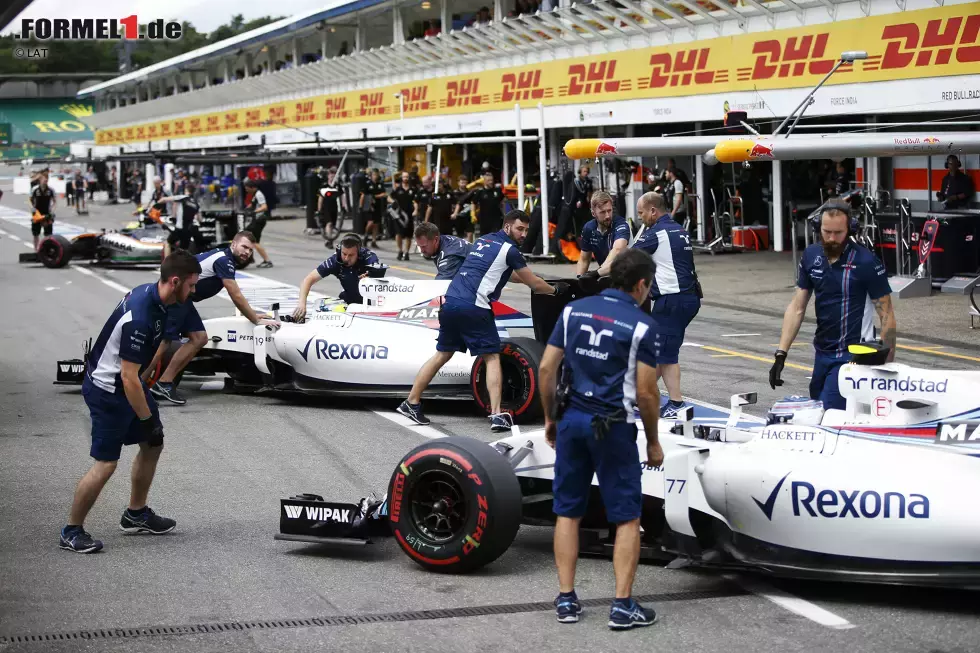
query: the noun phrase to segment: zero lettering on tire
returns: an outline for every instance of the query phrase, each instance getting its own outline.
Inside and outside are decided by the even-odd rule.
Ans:
[[[536,419],[541,416],[541,409],[538,371],[544,348],[538,341],[528,338],[512,338],[503,342],[500,355],[502,379],[502,396],[501,407],[503,411],[511,413],[516,423],[525,423]],[[471,370],[471,390],[478,406],[484,414],[490,415],[491,410],[489,392],[486,385],[487,368],[483,358],[477,357]]]
[[[520,486],[508,461],[486,443],[466,437],[451,437],[420,445],[409,452],[396,467],[389,484],[389,523],[396,540],[403,551],[423,568],[444,573],[464,573],[485,566],[503,554],[514,540],[521,521],[522,507]]]

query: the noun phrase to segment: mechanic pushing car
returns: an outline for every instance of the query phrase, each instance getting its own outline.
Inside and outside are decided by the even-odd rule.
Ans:
[[[185,405],[187,400],[177,394],[174,382],[187,363],[192,360],[208,341],[206,330],[195,304],[212,297],[225,290],[235,306],[252,324],[279,327],[279,321],[262,318],[252,309],[242,293],[235,278],[236,272],[236,262],[243,263],[251,257],[255,236],[247,231],[240,231],[233,239],[229,247],[222,249],[215,249],[196,255],[201,267],[200,277],[196,289],[188,300],[168,308],[163,338],[150,364],[142,375],[145,382],[174,340],[186,335],[188,339],[175,353],[155,384],[149,389],[153,396],[177,405]]]
[[[45,237],[52,236],[53,230],[54,216],[52,210],[56,204],[55,193],[48,185],[48,175],[38,175],[38,184],[32,190],[29,196],[29,203],[33,209],[31,228],[33,238],[34,250],[38,251],[42,227]]]
[[[431,222],[424,222],[417,225],[414,232],[415,239],[419,249],[425,259],[435,261],[437,273],[435,280],[449,280],[453,279],[473,245],[466,240],[452,235],[441,235],[437,226]]]
[[[679,353],[687,327],[700,310],[701,292],[696,273],[689,233],[667,213],[667,204],[664,196],[656,193],[645,193],[638,201],[637,212],[646,227],[642,235],[632,246],[651,255],[656,265],[655,277],[651,290],[651,313],[657,324],[657,346],[658,376],[663,378],[670,400],[662,407],[660,416],[667,419],[675,418],[684,405],[681,389],[681,374],[679,362]]]
[[[665,457],[657,436],[660,399],[658,388],[655,321],[640,306],[648,297],[653,281],[655,266],[649,254],[634,248],[618,255],[610,268],[611,287],[594,296],[573,301],[564,308],[552,332],[540,365],[541,395],[545,418],[545,437],[556,453],[553,487],[553,510],[557,516],[554,545],[560,592],[555,601],[558,622],[577,623],[583,610],[574,588],[580,522],[586,511],[594,473],[597,478],[607,519],[616,526],[613,560],[616,586],[607,626],[612,629],[626,629],[653,624],[657,615],[632,599],[632,588],[640,552],[640,520],[642,508],[641,467],[633,406],[638,405],[647,438],[647,466],[660,467]],[[563,401],[556,414],[556,379],[563,360]]]
[[[338,177],[337,167],[328,168],[326,181],[321,183],[316,216],[327,248],[333,248],[333,243],[338,233],[338,220],[341,210],[347,211],[347,199],[342,185]]]
[[[254,248],[263,259],[262,263],[258,264],[256,268],[272,268],[273,264],[266,251],[260,243],[262,231],[266,225],[269,214],[269,206],[266,198],[254,180],[249,178],[244,181],[246,194],[252,193],[247,209],[252,216],[252,221],[245,225],[245,230],[254,235]]]
[[[592,194],[591,201],[592,220],[585,224],[581,237],[581,254],[577,263],[577,275],[580,277],[588,274],[593,277],[608,276],[611,265],[617,255],[623,252],[629,247],[632,234],[628,222],[622,216],[614,216],[614,208],[612,196],[607,191],[597,191]],[[590,264],[593,257],[599,266],[598,271],[588,272]]]
[[[852,240],[850,208],[846,202],[834,199],[824,204],[820,216],[819,228],[822,244],[813,244],[806,248],[800,261],[796,291],[785,312],[779,344],[769,376],[770,385],[773,389],[784,384],[781,376],[788,352],[800,329],[811,295],[815,295],[817,327],[813,342],[815,351],[814,363],[809,390],[811,399],[821,399],[824,409],[845,409],[846,401],[840,394],[838,380],[839,368],[852,359],[847,346],[874,338],[871,305],[881,321],[881,340],[888,349],[887,362],[894,360],[897,326],[885,267],[872,252]]]
[[[568,291],[568,285],[560,282],[554,286],[532,273],[519,249],[526,237],[530,218],[524,211],[514,210],[504,216],[503,230],[482,236],[474,243],[447,290],[439,315],[439,333],[435,353],[419,370],[409,396],[396,410],[418,424],[429,424],[430,420],[422,413],[421,396],[440,369],[459,351],[484,358],[487,368],[487,385],[491,406],[491,431],[509,431],[513,424],[512,414],[501,412],[502,375],[499,355],[502,347],[490,303],[497,301],[503,288],[513,275],[535,292],[543,294],[557,294]]]
[[[361,238],[355,234],[346,234],[335,252],[305,277],[300,286],[298,302],[291,317],[297,322],[302,322],[305,318],[308,295],[313,285],[325,277],[332,275],[337,277],[343,289],[338,298],[349,304],[360,304],[364,302],[359,289],[359,281],[365,277],[380,278],[385,276],[388,266],[382,263],[374,252],[362,246]]]
[[[162,534],[172,531],[177,523],[172,519],[159,516],[147,505],[148,494],[163,447],[164,433],[156,405],[140,378],[140,368],[151,360],[156,344],[162,336],[168,307],[187,300],[195,290],[201,268],[197,260],[187,252],[179,251],[166,258],[160,268],[160,280],[137,286],[118,303],[102,330],[89,356],[81,390],[92,420],[92,443],[90,454],[95,463],[77,484],[67,525],[61,529],[60,548],[79,553],[92,553],[103,549],[103,543],[84,531],[84,520],[115,470],[124,445],[139,444],[139,451],[133,460],[129,506],[121,516],[120,527],[126,533]]]

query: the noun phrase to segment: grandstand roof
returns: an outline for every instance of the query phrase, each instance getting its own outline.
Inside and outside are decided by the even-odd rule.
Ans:
[[[347,15],[383,4],[389,0],[332,0],[319,9],[280,20],[247,32],[114,78],[108,81],[87,87],[78,92],[78,97],[106,90],[125,83],[144,80],[151,76],[171,69],[176,70],[190,63],[226,54],[235,53],[240,49],[288,35],[327,20]]]

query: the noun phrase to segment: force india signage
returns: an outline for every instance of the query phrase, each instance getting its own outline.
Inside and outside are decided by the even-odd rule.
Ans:
[[[407,118],[511,109],[516,102],[526,106],[567,104],[813,86],[831,69],[840,51],[867,50],[870,57],[853,65],[843,65],[829,83],[840,84],[974,74],[980,71],[980,10],[975,2],[794,29],[717,38],[676,46],[637,49],[601,56],[556,61],[521,67],[303,99],[96,132],[97,144],[113,144],[269,129],[275,125],[298,126],[354,123],[398,118],[399,104],[392,94],[403,93]]]

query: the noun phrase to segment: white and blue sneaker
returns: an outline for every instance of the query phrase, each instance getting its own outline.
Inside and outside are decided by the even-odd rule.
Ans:
[[[670,400],[660,408],[660,417],[664,419],[677,419],[679,413],[688,406],[684,401],[678,402]]]
[[[103,548],[103,544],[100,540],[96,540],[80,526],[66,526],[61,531],[59,547],[63,549],[78,553],[83,553],[85,554],[98,552]]]
[[[417,424],[422,425],[429,425],[431,420],[422,413],[421,403],[412,405],[406,400],[401,403],[397,409],[397,412],[407,417]]]
[[[556,598],[554,602],[556,610],[557,621],[561,623],[574,623],[578,622],[583,611],[580,603],[574,590],[569,593],[560,593]]]
[[[503,413],[491,414],[489,417],[491,424],[491,428],[492,432],[501,432],[510,431],[513,426],[513,419],[511,414],[505,412]]]
[[[653,625],[657,620],[657,615],[652,608],[648,611],[633,599],[615,599],[610,609],[608,627],[613,630],[624,630],[639,627]]]

